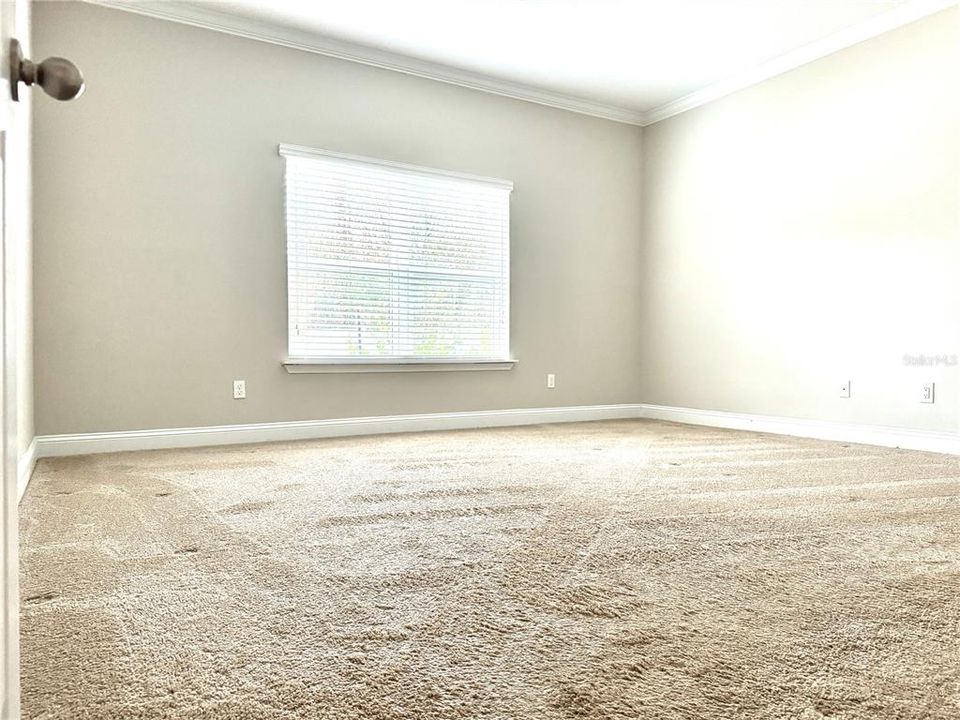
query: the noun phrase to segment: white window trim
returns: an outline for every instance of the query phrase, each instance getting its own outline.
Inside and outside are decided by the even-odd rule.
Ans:
[[[391,360],[387,362],[381,360],[361,358],[344,362],[339,359],[327,361],[321,359],[303,358],[288,358],[282,363],[287,372],[291,374],[379,373],[470,371],[495,371],[512,370],[517,363],[516,359],[502,360],[482,360],[439,358],[434,359],[424,358]]]
[[[493,358],[392,358],[388,359],[368,358],[295,358],[287,357],[281,363],[289,374],[380,373],[454,371],[512,370],[518,361],[510,357],[501,359]],[[505,188],[512,193],[513,182],[502,179],[463,173],[331,151],[294,144],[282,143],[278,145],[279,156],[314,157],[327,157],[369,165],[377,165],[429,176],[441,176],[480,182]],[[504,276],[504,290],[507,309],[506,330],[509,345],[511,323],[510,286],[510,264],[508,261]],[[286,237],[286,225],[284,221],[284,237]]]

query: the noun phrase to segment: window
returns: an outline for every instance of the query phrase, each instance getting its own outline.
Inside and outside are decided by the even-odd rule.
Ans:
[[[285,205],[288,275],[288,354],[292,363],[468,363],[509,361],[509,209],[510,183],[284,145],[279,146],[285,161]]]

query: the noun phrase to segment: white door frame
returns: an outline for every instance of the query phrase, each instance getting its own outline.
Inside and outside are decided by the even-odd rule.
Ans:
[[[17,37],[29,52],[29,0],[0,0],[0,306],[0,337],[2,365],[0,372],[0,511],[0,666],[0,720],[17,720],[20,710],[19,666],[18,469],[19,450],[17,409],[18,359],[16,324],[19,301],[16,289],[21,286],[17,265],[18,252],[28,243],[32,225],[29,206],[29,97],[16,104],[12,101],[7,57],[11,37]]]
[[[2,635],[0,642],[2,649],[2,704],[0,714],[1,720],[11,720],[19,717],[19,639],[18,520],[17,506],[19,497],[14,447],[11,447],[9,428],[11,405],[7,398],[15,381],[11,384],[11,369],[8,364],[10,355],[9,346],[8,267],[9,245],[7,241],[7,221],[5,196],[6,184],[6,150],[7,130],[0,128],[0,242],[3,270],[0,274],[0,296],[3,308],[0,315],[3,367],[0,376],[0,426],[3,430],[0,445],[0,465],[2,480],[2,536],[0,540],[0,553],[2,557]]]

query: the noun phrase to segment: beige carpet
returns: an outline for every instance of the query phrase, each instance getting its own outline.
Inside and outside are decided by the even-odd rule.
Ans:
[[[24,718],[181,718],[373,720],[723,718],[957,719],[960,707],[960,459],[953,457],[641,421],[608,422],[42,460],[22,506],[22,676]]]

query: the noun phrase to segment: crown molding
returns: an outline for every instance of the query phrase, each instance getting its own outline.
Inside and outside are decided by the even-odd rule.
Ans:
[[[906,4],[813,42],[731,77],[648,111],[644,115],[642,125],[649,125],[698,107],[812,62],[859,43],[913,22],[958,4],[958,0],[915,0]]]
[[[915,0],[792,51],[733,76],[645,112],[595,101],[484,75],[328,37],[319,34],[218,11],[198,3],[169,0],[83,0],[87,3],[147,16],[358,63],[573,112],[633,125],[646,126],[698,107],[787,72],[854,45],[958,4],[959,0]]]
[[[155,0],[133,2],[122,0],[85,0],[87,3],[165,20],[358,63],[573,112],[633,125],[642,125],[645,119],[642,112],[484,75],[328,37],[318,34],[222,12],[195,3]]]

